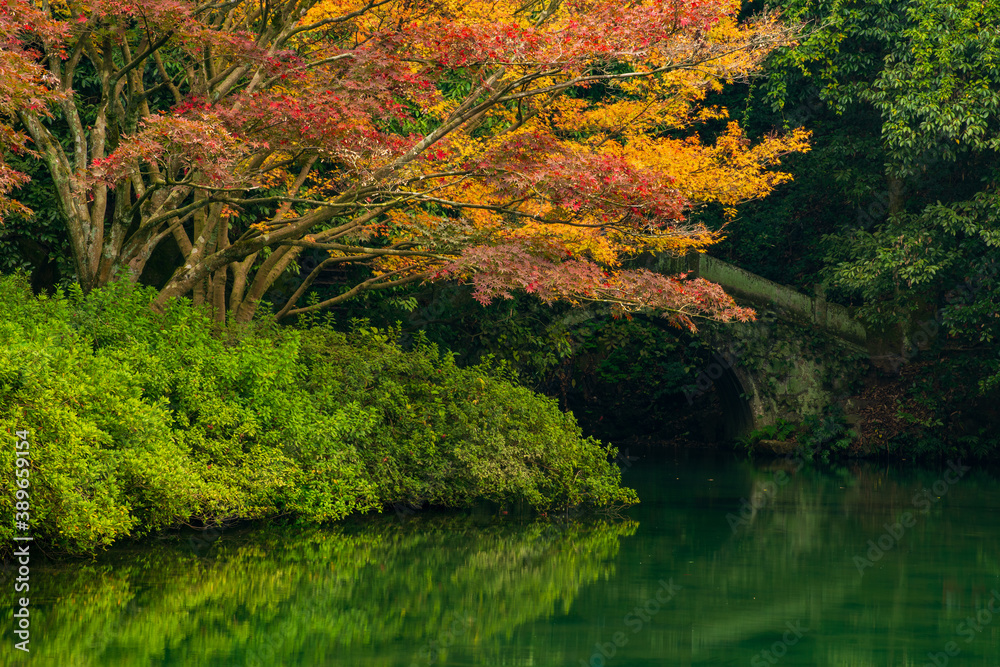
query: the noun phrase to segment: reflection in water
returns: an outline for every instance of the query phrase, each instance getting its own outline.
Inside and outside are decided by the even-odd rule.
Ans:
[[[116,666],[145,665],[352,665],[471,664],[485,648],[516,626],[568,611],[581,587],[612,576],[620,539],[635,532],[634,521],[478,526],[468,517],[413,517],[402,524],[389,518],[367,523],[362,528],[260,530],[214,543],[208,559],[199,559],[181,542],[127,550],[96,563],[32,572],[32,664]],[[0,648],[0,664],[15,664],[21,654],[7,641]]]
[[[953,484],[933,486],[947,470],[893,471],[868,465],[822,472],[693,455],[685,460],[644,461],[625,472],[642,499],[625,520],[560,524],[477,521],[474,517],[420,516],[360,521],[329,529],[272,528],[224,535],[199,558],[182,540],[165,540],[139,548],[121,549],[97,561],[32,570],[32,665],[85,665],[448,666],[551,666],[798,665],[909,666],[998,667],[1000,652],[1000,606],[1000,487],[993,476],[973,468]],[[11,641],[0,643],[0,664],[21,664]],[[4,590],[13,590],[11,571],[0,577]],[[733,525],[743,506],[747,520]]]
[[[1000,666],[1000,616],[973,639],[956,635],[956,626],[988,604],[992,589],[1000,590],[1000,489],[994,476],[972,469],[931,504],[921,501],[924,488],[931,489],[948,469],[899,472],[868,465],[824,471],[799,470],[780,461],[756,466],[724,457],[711,460],[666,461],[660,467],[638,466],[625,477],[644,501],[632,514],[641,527],[619,552],[619,573],[627,572],[627,561],[643,563],[631,576],[637,582],[671,573],[686,587],[675,605],[612,659],[617,665],[773,664],[770,660],[754,661],[773,648],[782,665],[925,665],[952,640],[960,646],[961,666]],[[867,558],[871,540],[889,548],[861,574],[854,557]],[[738,516],[743,506],[750,521],[736,525],[725,517]],[[785,470],[786,483],[762,490],[777,479],[776,470]],[[910,528],[897,523],[907,510],[913,515]],[[588,590],[576,602],[581,609],[591,602]],[[802,638],[789,632],[789,625],[801,624]],[[627,597],[638,597],[626,586]]]

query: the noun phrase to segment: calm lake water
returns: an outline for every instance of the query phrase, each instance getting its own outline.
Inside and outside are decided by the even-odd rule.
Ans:
[[[390,515],[325,529],[286,527],[224,532],[212,541],[170,536],[139,547],[115,549],[97,560],[52,566],[31,563],[31,659],[14,649],[9,604],[0,665],[92,666],[349,666],[353,667],[566,666],[784,665],[997,667],[1000,663],[1000,485],[995,474],[978,468],[949,473],[949,465],[899,471],[873,465],[795,471],[789,462],[750,463],[727,454],[681,453],[637,460],[625,472],[625,482],[637,489],[643,503],[616,519],[533,524],[510,514],[499,519],[489,513]],[[0,576],[3,591],[14,591],[10,570]]]

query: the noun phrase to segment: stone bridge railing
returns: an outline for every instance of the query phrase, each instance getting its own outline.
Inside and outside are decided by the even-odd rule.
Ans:
[[[704,253],[692,252],[685,256],[676,257],[664,254],[656,257],[650,269],[662,273],[688,272],[693,275],[717,283],[741,302],[768,308],[780,312],[786,317],[800,323],[816,327],[861,351],[866,351],[869,343],[866,328],[852,317],[848,309],[838,304],[827,302],[821,298],[809,296],[714,258]]]

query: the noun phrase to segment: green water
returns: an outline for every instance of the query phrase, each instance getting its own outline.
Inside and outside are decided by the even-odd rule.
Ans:
[[[1000,665],[1000,591],[1000,534],[1000,485],[995,474],[976,468],[944,478],[948,466],[896,471],[869,465],[822,471],[776,472],[789,464],[754,465],[727,455],[685,455],[636,461],[624,474],[644,502],[618,519],[533,524],[510,514],[390,515],[322,530],[286,527],[223,532],[210,541],[168,536],[139,547],[118,549],[95,561],[31,567],[31,658],[14,649],[10,605],[0,652],[0,665],[105,666],[325,665],[407,667],[495,665],[513,666],[808,665],[893,666],[930,664],[980,667]],[[0,575],[2,590],[13,592],[13,572]],[[903,512],[911,512],[910,526],[892,527]],[[863,557],[880,538],[888,550]]]

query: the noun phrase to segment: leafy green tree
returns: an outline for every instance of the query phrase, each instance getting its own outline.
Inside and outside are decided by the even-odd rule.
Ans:
[[[781,4],[788,15],[813,22],[814,28],[796,48],[784,49],[773,58],[770,93],[778,105],[790,94],[789,82],[808,79],[821,86],[821,97],[841,114],[868,107],[879,114],[880,167],[884,174],[887,219],[876,224],[848,227],[829,240],[832,282],[848,295],[862,299],[862,314],[875,324],[890,326],[945,308],[942,317],[952,334],[988,342],[994,335],[991,315],[977,299],[993,299],[993,251],[1000,239],[996,232],[998,205],[996,190],[1000,121],[1000,2],[917,0],[902,3],[877,0],[838,0],[834,2],[791,0]],[[969,318],[969,308],[988,317]],[[955,291],[975,284],[957,299]]]

